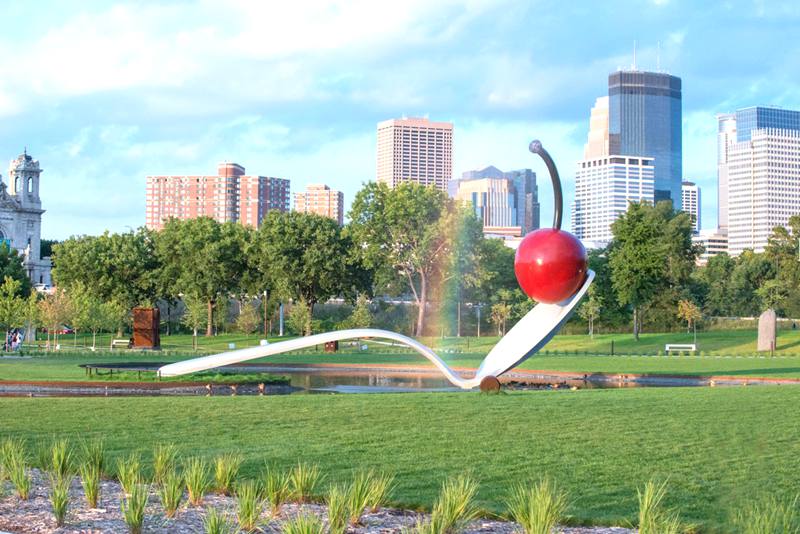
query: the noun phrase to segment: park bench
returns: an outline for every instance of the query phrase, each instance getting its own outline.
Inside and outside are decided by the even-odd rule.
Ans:
[[[113,350],[115,347],[130,348],[131,344],[130,340],[128,339],[112,339],[110,346],[110,350],[114,351]]]
[[[665,344],[665,353],[669,353],[671,351],[680,351],[697,352],[696,344]]]

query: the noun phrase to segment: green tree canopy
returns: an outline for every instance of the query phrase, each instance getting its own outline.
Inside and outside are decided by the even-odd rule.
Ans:
[[[0,279],[4,280],[7,276],[20,283],[18,290],[21,295],[26,297],[30,294],[31,288],[31,283],[29,279],[22,263],[22,259],[17,250],[9,247],[7,243],[0,243]]]

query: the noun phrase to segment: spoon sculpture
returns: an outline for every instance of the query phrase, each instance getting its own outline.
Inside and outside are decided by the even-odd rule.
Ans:
[[[560,329],[573,313],[594,278],[594,272],[588,269],[586,252],[580,241],[573,235],[561,229],[563,203],[560,179],[554,162],[539,141],[532,141],[529,147],[530,151],[541,156],[547,167],[553,184],[555,205],[553,228],[540,229],[527,234],[520,244],[515,257],[515,275],[524,292],[539,303],[502,337],[483,360],[474,377],[465,378],[451,368],[430,348],[412,338],[390,331],[370,328],[342,330],[309,336],[257,347],[235,350],[165,365],[158,370],[161,377],[178,376],[274,355],[335,341],[364,338],[383,338],[406,345],[432,362],[452,384],[464,389],[479,387],[486,390],[499,388],[498,377],[523,362],[541,349]]]

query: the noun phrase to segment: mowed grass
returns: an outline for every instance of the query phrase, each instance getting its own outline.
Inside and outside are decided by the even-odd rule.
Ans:
[[[155,443],[176,442],[184,455],[203,455],[209,459],[226,452],[239,452],[245,457],[241,476],[255,476],[267,461],[285,469],[300,461],[319,464],[331,482],[347,480],[355,469],[373,468],[397,474],[394,505],[430,508],[443,477],[469,471],[480,481],[479,505],[488,512],[501,512],[508,490],[517,482],[549,476],[570,493],[572,505],[569,511],[576,523],[623,524],[636,518],[636,489],[650,479],[670,480],[666,505],[678,508],[685,520],[700,524],[706,532],[730,532],[727,522],[734,509],[763,495],[789,496],[800,492],[797,474],[800,463],[800,389],[784,386],[723,388],[676,388],[527,392],[492,395],[470,393],[182,398],[0,398],[0,437],[20,437],[32,445],[56,438],[104,438],[112,460],[138,450],[149,463]]]
[[[783,378],[800,378],[800,333],[792,330],[780,330],[775,356],[755,352],[755,331],[731,330],[698,333],[699,354],[658,355],[666,343],[691,342],[693,336],[686,334],[644,334],[639,344],[629,335],[597,335],[593,339],[588,336],[558,335],[539,353],[522,364],[521,369],[595,373],[684,374],[689,375],[728,375]],[[167,363],[198,356],[212,352],[204,350],[196,353],[186,348],[177,349],[189,336],[164,336],[164,345],[174,349],[160,352],[145,352],[121,350],[94,353],[65,343],[62,350],[39,354],[31,359],[0,358],[0,380],[84,380],[88,377],[78,365],[86,363],[144,361]],[[414,352],[401,347],[368,342],[366,351],[345,343],[340,344],[341,350],[334,354],[323,353],[322,347],[255,360],[251,363],[306,364],[324,363],[405,365],[431,367],[429,362]],[[497,341],[497,337],[476,338],[424,338],[424,342],[436,349],[448,364],[458,367],[475,368]],[[258,338],[253,336],[222,335],[205,341],[220,351],[228,350],[228,343],[235,343],[237,348],[258,345]],[[114,374],[117,379],[138,379],[135,374],[118,375]],[[614,356],[609,348],[614,340]],[[282,338],[270,338],[274,343]]]

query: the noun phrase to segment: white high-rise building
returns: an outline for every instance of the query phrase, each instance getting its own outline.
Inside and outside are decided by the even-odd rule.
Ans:
[[[800,130],[769,128],[756,128],[751,130],[748,140],[731,143],[727,146],[728,208],[728,230],[729,252],[734,257],[747,248],[761,253],[767,244],[769,237],[776,226],[787,225],[790,216],[800,214]]]
[[[703,247],[703,251],[695,262],[699,265],[706,265],[709,259],[719,254],[728,252],[728,238],[726,229],[717,228],[709,230],[700,230],[700,232],[692,236],[692,240],[694,244],[698,244]]]
[[[591,113],[590,130],[584,152],[584,160],[578,163],[575,184],[575,199],[572,212],[572,231],[580,239],[593,245],[604,246],[612,239],[611,225],[620,215],[626,211],[630,202],[653,202],[655,181],[654,157],[626,156],[609,154],[609,97],[602,97],[597,99]]]
[[[693,233],[697,234],[701,228],[701,194],[700,187],[692,182],[682,181],[682,211],[686,212],[690,217],[692,221]]]
[[[424,185],[430,185],[447,192],[447,184],[452,178],[453,124],[445,122],[432,122],[424,118],[405,118],[383,121],[377,125],[377,181],[385,183],[393,188],[403,182],[414,182]]]

